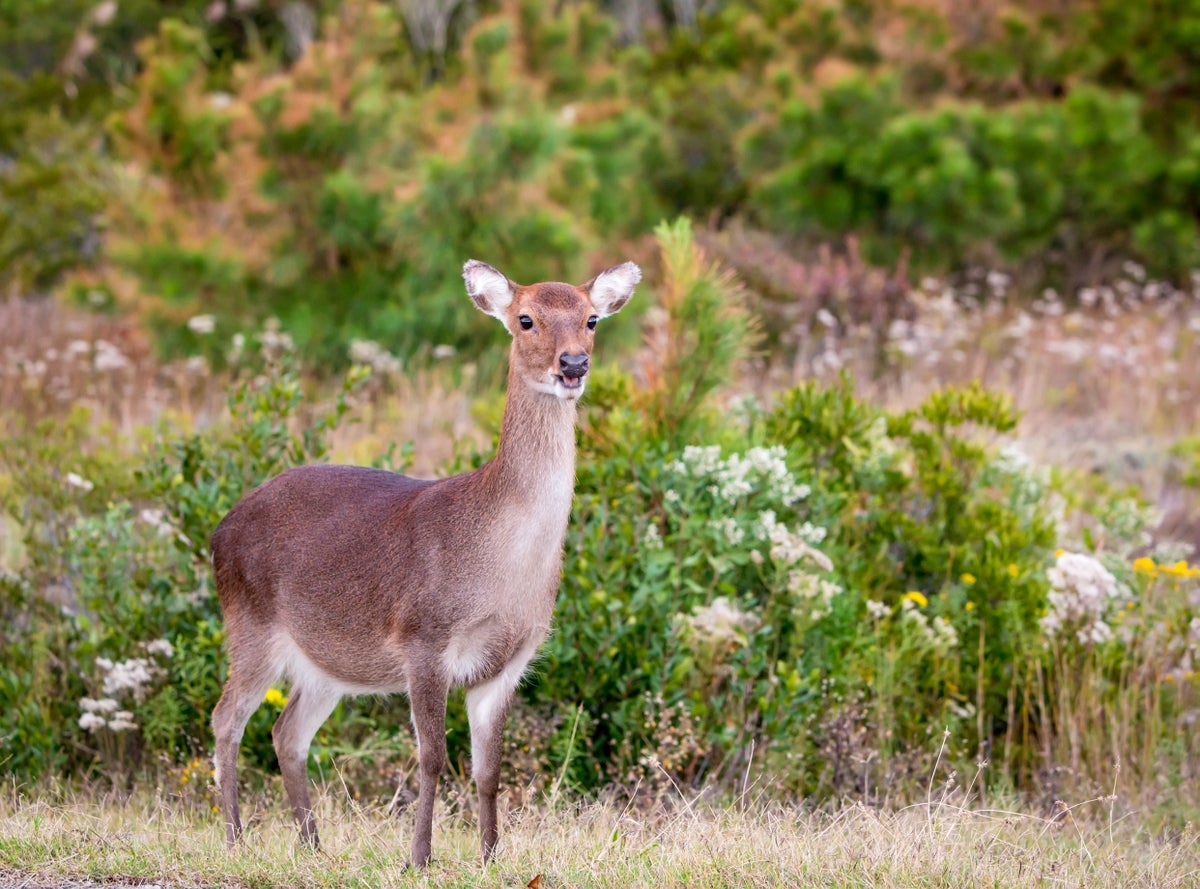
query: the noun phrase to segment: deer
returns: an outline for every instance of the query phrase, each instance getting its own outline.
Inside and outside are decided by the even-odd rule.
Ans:
[[[249,492],[230,509],[210,536],[210,557],[224,624],[229,673],[212,716],[215,773],[229,849],[242,839],[236,767],[239,745],[249,719],[280,677],[290,681],[290,695],[271,731],[283,782],[303,842],[315,850],[321,846],[308,787],[307,758],[316,732],[346,695],[406,693],[417,749],[419,784],[409,866],[424,867],[431,859],[433,813],[439,776],[446,763],[446,707],[450,689],[464,686],[483,864],[492,858],[498,839],[497,806],[504,726],[519,681],[549,631],[561,580],[563,544],[574,497],[576,406],[585,389],[597,322],[619,311],[631,297],[642,273],[632,261],[610,267],[580,286],[556,282],[520,286],[488,264],[470,259],[462,270],[467,292],[477,309],[500,320],[510,335],[507,393],[496,454],[476,470],[429,481],[369,467],[321,464],[290,468]]]

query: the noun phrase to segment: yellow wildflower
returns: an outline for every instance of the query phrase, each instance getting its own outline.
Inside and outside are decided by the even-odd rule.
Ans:
[[[965,573],[961,575],[961,580],[964,584],[968,585],[972,585],[976,582],[976,578],[973,574]]]
[[[1158,569],[1153,560],[1148,557],[1142,557],[1135,560],[1132,567],[1135,572],[1146,574],[1152,577],[1157,575]]]
[[[1019,576],[1020,572],[1019,566],[1015,563],[1010,563],[1007,567],[1007,572],[1012,578],[1016,578]]]
[[[905,600],[911,601],[919,607],[923,608],[928,605],[928,601],[925,595],[918,591],[907,591],[902,598]]]
[[[965,605],[965,610],[970,611],[974,610],[976,606],[974,602],[968,601]]]
[[[1200,572],[1200,568],[1191,568],[1186,561],[1181,560],[1172,565],[1162,564],[1157,565],[1158,570],[1169,575],[1186,578],[1197,576]]]
[[[264,697],[264,701],[269,704],[281,708],[287,704],[287,698],[277,689],[273,688],[269,688]]]
[[[1066,550],[1062,548],[1058,548],[1054,553],[1055,558],[1061,558],[1066,552]]]

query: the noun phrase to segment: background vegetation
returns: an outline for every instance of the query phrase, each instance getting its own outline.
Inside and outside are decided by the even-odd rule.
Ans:
[[[208,810],[208,719],[226,668],[206,552],[209,531],[245,490],[289,465],[331,458],[439,473],[476,465],[491,453],[503,335],[464,298],[456,269],[476,255],[518,280],[583,280],[607,262],[633,257],[649,272],[634,314],[608,328],[582,420],[578,489],[554,631],[513,715],[505,765],[514,794],[613,791],[638,800],[674,789],[888,805],[929,793],[933,774],[973,800],[1011,792],[1049,811],[1056,799],[1113,794],[1169,830],[1196,818],[1200,572],[1193,564],[1200,401],[1200,118],[1192,51],[1200,4],[1022,3],[945,10],[931,2],[781,2],[673,5],[334,3],[0,4],[0,287],[4,287],[0,435],[0,732],[3,770],[19,783],[58,777],[124,786],[153,774],[180,805]],[[314,771],[332,762],[353,796],[389,799],[413,768],[404,700],[368,700],[342,706],[316,740]],[[252,722],[242,749],[252,777],[271,774],[270,725],[288,690],[275,688]],[[1061,470],[1029,458],[1030,442],[1093,446]],[[466,774],[465,716],[450,714],[454,768]],[[1133,428],[1147,436],[1132,453],[1093,448]]]

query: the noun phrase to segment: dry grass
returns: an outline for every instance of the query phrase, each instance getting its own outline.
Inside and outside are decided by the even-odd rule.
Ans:
[[[832,380],[845,370],[853,375],[860,395],[891,408],[913,408],[938,388],[978,380],[990,389],[1010,394],[1022,415],[1017,442],[1035,462],[1094,473],[1118,482],[1135,484],[1164,514],[1163,536],[1200,547],[1200,496],[1180,482],[1180,467],[1167,456],[1171,443],[1200,431],[1200,272],[1184,290],[1146,277],[1144,271],[1130,262],[1115,280],[1065,296],[1048,289],[1035,299],[1016,293],[1007,275],[982,271],[955,282],[928,279],[902,293],[893,279],[865,267],[855,253],[823,258],[806,268],[785,256],[775,257],[759,243],[763,255],[757,267],[769,281],[759,293],[768,328],[778,346],[747,381],[762,398],[807,379]]]
[[[544,803],[508,813],[496,859],[487,868],[478,864],[475,828],[465,817],[440,811],[435,826],[435,861],[427,871],[415,874],[404,869],[412,818],[388,816],[383,808],[349,808],[339,787],[326,787],[318,797],[325,851],[315,855],[299,849],[286,812],[261,798],[249,800],[249,842],[232,853],[225,851],[216,814],[140,793],[128,800],[7,794],[0,804],[0,883],[7,886],[133,885],[184,886],[524,886],[541,874],[541,887],[596,886],[714,887],[719,886],[831,886],[835,887],[988,886],[1188,887],[1200,881],[1200,839],[1192,828],[1168,839],[1150,837],[1135,818],[1111,819],[1111,800],[1093,800],[1054,820],[1001,809],[973,810],[938,801],[887,814],[854,805],[834,814],[813,814],[782,806],[740,808],[681,802],[643,812],[605,804],[551,806]]]
[[[76,407],[89,409],[94,426],[107,425],[134,447],[140,443],[139,429],[167,422],[189,429],[201,429],[228,418],[227,397],[236,380],[233,371],[213,371],[202,358],[180,359],[164,363],[155,358],[145,336],[131,320],[84,312],[51,299],[0,301],[0,402],[6,410],[0,416],[0,436],[16,416],[31,422],[65,415]],[[457,384],[449,366],[438,364],[411,372],[377,375],[356,398],[353,423],[338,429],[331,443],[336,459],[365,464],[385,451],[390,443],[417,442],[412,470],[415,475],[434,475],[458,448],[485,442],[474,416],[471,388]],[[326,408],[319,396],[306,407],[312,415]],[[315,391],[326,383],[314,379],[309,386]],[[463,367],[461,376],[468,380],[472,370]]]

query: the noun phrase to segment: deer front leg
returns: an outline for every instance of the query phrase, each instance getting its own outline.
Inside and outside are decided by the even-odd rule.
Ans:
[[[412,717],[418,748],[419,772],[419,792],[410,864],[414,867],[424,867],[431,858],[432,822],[438,779],[446,761],[445,717],[448,690],[444,685],[430,682],[419,683],[413,682],[409,692]]]
[[[502,750],[503,730],[512,699],[515,683],[508,675],[502,675],[467,691],[466,701],[471,737],[471,771],[476,784],[480,802],[479,817],[482,857],[485,864],[492,857],[498,837],[497,813],[496,808]]]

